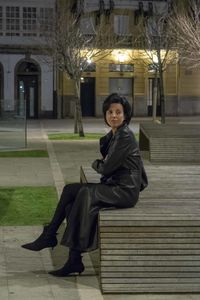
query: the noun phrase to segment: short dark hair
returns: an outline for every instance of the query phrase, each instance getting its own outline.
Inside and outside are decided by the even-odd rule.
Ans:
[[[121,96],[117,93],[113,93],[106,97],[106,98],[103,103],[103,108],[102,106],[103,111],[104,119],[107,125],[109,125],[106,120],[106,112],[109,108],[112,103],[120,103],[123,107],[125,118],[124,123],[129,124],[132,116],[132,112],[131,105],[130,105],[128,100],[125,97]]]

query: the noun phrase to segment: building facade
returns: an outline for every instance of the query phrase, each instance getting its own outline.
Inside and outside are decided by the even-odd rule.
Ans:
[[[133,54],[134,50],[126,49],[114,49],[114,51],[105,59],[93,63],[83,75],[81,86],[81,100],[83,116],[102,116],[102,102],[109,93],[116,92],[127,97],[132,105],[134,116],[152,116],[153,97],[155,82],[155,75],[148,64],[142,63],[138,56]],[[81,0],[76,2],[76,9],[81,15],[81,23],[86,33],[92,34],[92,28],[101,14],[108,16],[110,21],[113,25],[114,33],[119,35],[128,34],[137,22],[140,14],[149,15],[155,11],[164,13],[170,9],[171,1],[158,1],[108,0]],[[170,63],[164,72],[164,88],[166,104],[166,115],[170,116],[187,115],[196,115],[200,114],[200,87],[199,83],[200,75],[200,70],[188,70],[177,63]],[[58,90],[62,111],[63,117],[69,116],[73,116],[73,105],[74,89],[72,81],[61,76]],[[160,110],[160,99],[158,90],[157,105],[157,113],[159,116]],[[129,59],[133,57],[136,59]]]
[[[42,42],[42,34],[44,27],[48,28],[50,25],[49,21],[53,16],[55,8],[55,0],[6,0],[8,1],[0,0],[0,95],[1,99],[0,114],[3,115],[16,114],[20,116],[24,115],[25,111],[28,118],[53,117],[53,106],[54,78],[53,65],[50,58],[41,54],[40,46]]]
[[[74,97],[75,93],[74,82],[61,73],[56,71],[50,57],[44,56],[41,51],[43,28],[51,32],[51,22],[56,8],[57,0],[0,0],[0,116],[12,114],[24,115],[25,111],[28,118],[59,118],[72,117],[74,113]],[[132,49],[114,49],[108,57],[92,63],[83,74],[81,86],[81,102],[83,116],[100,117],[102,113],[101,109],[103,101],[107,95],[113,92],[117,92],[128,98],[132,106],[134,116],[152,116],[153,94],[155,83],[155,75],[147,64],[142,63]],[[86,34],[92,34],[93,27],[103,13],[113,25],[114,34],[127,35],[137,22],[141,12],[145,15],[151,14],[156,10],[164,12],[170,8],[170,0],[162,1],[108,0],[66,0],[81,16],[80,20],[82,29]],[[200,115],[200,69],[188,70],[184,67],[174,63],[168,66],[164,74],[164,87],[166,102],[166,115],[172,116],[187,115]],[[157,107],[157,113],[160,113],[159,93],[158,92]],[[134,56],[134,60],[129,58]]]

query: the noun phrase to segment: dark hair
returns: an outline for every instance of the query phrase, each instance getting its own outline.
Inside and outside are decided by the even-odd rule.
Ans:
[[[120,103],[123,107],[125,118],[124,123],[129,124],[132,116],[132,110],[130,105],[128,101],[125,97],[121,96],[120,95],[116,93],[112,93],[107,97],[106,98],[103,103],[103,111],[104,119],[107,125],[109,125],[106,120],[106,112],[109,108],[112,103]]]

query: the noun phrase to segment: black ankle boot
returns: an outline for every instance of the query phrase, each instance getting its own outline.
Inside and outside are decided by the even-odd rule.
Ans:
[[[69,257],[68,261],[67,261],[63,267],[59,269],[54,271],[51,271],[48,273],[54,276],[61,277],[65,277],[73,273],[79,273],[79,276],[84,270],[85,269],[83,264],[82,261],[81,253],[78,251],[76,251],[70,250]]]
[[[29,250],[35,251],[39,251],[43,249],[51,247],[53,249],[57,244],[57,242],[56,233],[52,233],[49,229],[49,226],[44,226],[43,232],[42,233],[34,242],[22,245],[21,247],[26,249]]]

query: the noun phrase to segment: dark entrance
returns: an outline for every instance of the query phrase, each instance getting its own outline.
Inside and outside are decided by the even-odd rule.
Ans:
[[[26,108],[26,117],[29,118],[37,118],[38,116],[38,89],[37,76],[31,76],[29,75],[25,76],[21,75],[23,76],[18,76],[18,97],[19,101],[18,112],[19,115],[22,115],[25,110],[25,106]]]
[[[81,83],[81,100],[82,116],[94,116],[95,114],[95,78],[91,77],[85,77],[84,80],[85,81]]]
[[[39,96],[38,89],[38,78],[40,73],[38,67],[35,63],[31,62],[24,61],[18,66],[17,73],[17,100],[18,98],[17,108],[18,114],[21,116],[25,115],[25,111],[26,113],[26,117],[29,118],[38,118],[38,111],[39,107],[38,100]]]

